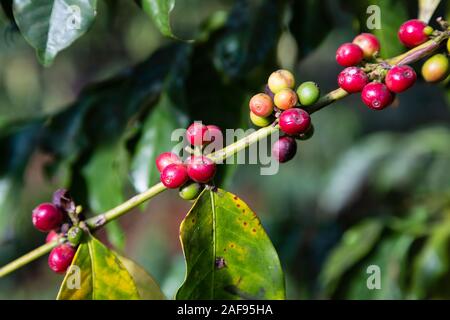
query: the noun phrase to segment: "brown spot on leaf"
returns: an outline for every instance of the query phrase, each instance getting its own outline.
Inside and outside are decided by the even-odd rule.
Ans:
[[[245,221],[243,223],[244,227],[246,227],[248,223]]]
[[[235,195],[233,199],[235,200],[238,200],[238,197],[236,196]]]
[[[230,248],[234,248],[235,246],[232,242],[230,245]]]
[[[253,233],[256,233],[256,229],[254,227],[252,230]]]

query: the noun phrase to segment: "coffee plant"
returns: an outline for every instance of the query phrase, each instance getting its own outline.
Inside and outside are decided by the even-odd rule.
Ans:
[[[179,197],[192,205],[178,227],[186,267],[184,279],[175,294],[175,299],[283,299],[287,297],[284,272],[286,252],[279,254],[272,243],[252,205],[252,198],[246,200],[227,190],[237,166],[226,163],[254,147],[272,141],[270,151],[273,160],[281,165],[301,156],[305,142],[313,144],[322,127],[316,125],[315,113],[349,96],[357,97],[359,106],[366,108],[372,119],[389,110],[398,108],[400,99],[416,89],[416,82],[432,83],[439,87],[448,86],[450,43],[450,27],[443,13],[447,10],[445,1],[380,1],[254,1],[239,0],[232,3],[230,11],[217,10],[200,25],[195,35],[178,34],[171,26],[171,13],[180,4],[174,0],[136,0],[134,4],[124,4],[119,1],[43,0],[1,0],[6,39],[23,37],[36,52],[36,59],[51,70],[73,48],[79,50],[84,44],[81,36],[94,32],[97,15],[106,15],[113,20],[124,7],[142,11],[167,40],[148,58],[111,78],[86,86],[71,105],[55,112],[2,116],[0,122],[2,155],[0,189],[0,244],[17,241],[19,225],[30,225],[47,236],[43,244],[0,268],[0,279],[46,255],[50,270],[63,275],[57,299],[168,299],[153,277],[141,266],[127,257],[124,232],[117,220],[173,188],[170,197]],[[321,292],[311,297],[381,298],[409,298],[448,297],[450,222],[448,215],[450,205],[448,175],[450,132],[443,127],[416,131],[407,136],[391,133],[375,135],[354,146],[336,162],[336,173],[331,175],[329,187],[321,190],[321,205],[330,212],[340,212],[355,204],[360,189],[372,190],[371,198],[360,198],[359,206],[380,210],[385,205],[387,214],[374,214],[354,220],[322,261],[321,271],[316,276]],[[346,10],[361,26],[339,34],[341,43],[325,51],[339,70],[337,77],[315,62],[316,72],[331,77],[338,88],[327,92],[316,79],[306,79],[286,61],[281,68],[275,62],[274,51],[284,40],[290,43],[280,51],[288,59],[306,59],[330,33],[332,20],[322,17],[334,10]],[[19,190],[33,155],[38,151],[51,156],[45,166],[45,179],[56,181],[53,194],[20,219],[14,203],[20,202]],[[379,291],[367,292],[365,277],[367,264],[386,270]],[[366,30],[366,8],[373,3],[381,9],[382,29]],[[232,141],[226,139],[226,128],[245,128],[249,125],[257,130]],[[89,73],[98,63],[95,51],[101,44],[89,43],[89,58],[82,71]],[[183,148],[177,152],[172,149],[171,134],[183,127]],[[344,125],[341,119],[328,119],[331,136]],[[437,186],[432,193],[419,187],[431,178]],[[290,172],[294,179],[311,179],[303,172]],[[307,271],[301,270],[305,288],[311,286]],[[284,241],[296,241],[290,225]],[[136,194],[126,200],[131,185]],[[103,47],[102,52],[122,49]],[[409,20],[417,11],[420,18]],[[413,267],[409,270],[403,267],[410,262]],[[66,81],[62,75],[55,82]]]

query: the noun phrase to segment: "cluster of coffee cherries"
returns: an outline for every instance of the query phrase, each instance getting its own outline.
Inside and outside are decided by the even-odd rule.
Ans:
[[[83,235],[83,229],[71,221],[68,214],[76,214],[76,208],[66,189],[59,189],[54,193],[52,202],[39,204],[32,212],[32,222],[35,228],[42,232],[47,232],[46,242],[60,241],[59,243],[50,253],[48,259],[48,264],[51,270],[57,273],[64,274],[70,265],[76,252],[76,248],[80,242]]]
[[[382,110],[391,104],[395,98],[395,94],[403,92],[413,86],[416,81],[417,77],[416,73],[413,68],[407,65],[400,65],[392,66],[386,63],[370,64],[370,62],[376,60],[380,49],[380,43],[376,36],[368,33],[364,33],[357,36],[352,43],[345,43],[339,47],[336,53],[336,60],[341,66],[346,67],[338,76],[338,83],[341,88],[349,93],[356,93],[361,92],[362,101],[370,108],[376,110]],[[429,26],[420,20],[414,19],[402,24],[398,32],[398,37],[401,43],[407,47],[412,48],[422,44],[427,41],[434,30]],[[437,82],[443,80],[448,74],[448,60],[446,56],[442,54],[437,54],[426,61],[422,68],[422,74],[424,79],[429,82]]]
[[[184,162],[177,154],[170,152],[165,152],[159,155],[156,159],[156,164],[157,168],[160,173],[160,179],[164,186],[170,189],[175,189],[180,188],[179,193],[182,198],[186,200],[192,200],[196,198],[205,186],[214,178],[216,171],[216,164],[209,158],[201,154],[204,147],[223,135],[220,128],[214,125],[205,125],[199,122],[194,122],[186,129],[186,139],[193,148],[194,154],[189,156]]]
[[[281,163],[285,163],[293,158],[297,151],[297,144],[296,140],[308,140],[313,134],[314,130],[309,113],[300,107],[310,106],[316,103],[320,96],[320,90],[316,83],[310,81],[300,84],[295,92],[295,79],[293,74],[286,70],[277,70],[270,75],[267,82],[264,93],[259,93],[253,96],[249,102],[250,114],[250,119],[255,126],[264,127],[278,123],[281,131],[284,135],[272,146],[272,156]]]

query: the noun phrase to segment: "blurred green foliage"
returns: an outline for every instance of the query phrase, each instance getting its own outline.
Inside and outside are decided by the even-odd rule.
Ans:
[[[40,66],[32,49],[12,24],[8,10],[0,11],[0,231],[0,266],[36,246],[45,237],[31,229],[30,211],[38,202],[48,200],[54,188],[66,186],[89,213],[100,213],[157,181],[152,162],[156,154],[171,147],[169,132],[194,120],[217,124],[223,128],[249,127],[246,103],[252,94],[261,90],[268,75],[279,66],[293,69],[299,82],[311,80],[319,83],[323,92],[334,89],[339,68],[334,61],[334,53],[339,44],[366,30],[367,5],[380,5],[382,29],[375,31],[382,44],[384,57],[404,51],[396,39],[396,30],[403,20],[417,16],[418,7],[416,1],[396,0],[363,1],[177,0],[171,15],[171,31],[177,38],[197,40],[186,42],[164,38],[148,15],[132,1],[98,1],[97,17],[91,29],[70,47],[59,54],[50,68]],[[223,166],[220,173],[222,186],[239,195],[258,213],[279,254],[287,276],[288,298],[408,299],[413,298],[450,298],[450,116],[448,83],[434,86],[419,81],[413,89],[399,96],[391,109],[376,113],[365,109],[357,97],[350,97],[314,115],[315,137],[299,145],[299,156],[273,176],[260,176],[258,166]],[[125,251],[153,274],[168,297],[172,297],[183,280],[184,268],[178,236],[178,226],[189,206],[173,193],[159,197],[140,212],[129,215],[100,235],[121,251]],[[61,278],[50,274],[43,259],[0,281],[0,298],[54,298]],[[369,290],[366,284],[370,264],[381,268],[381,290]],[[434,16],[450,16],[450,5],[443,0]]]

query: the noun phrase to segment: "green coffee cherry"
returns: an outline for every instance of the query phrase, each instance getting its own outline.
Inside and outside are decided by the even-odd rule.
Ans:
[[[83,235],[83,230],[77,226],[74,226],[70,228],[67,233],[67,238],[70,243],[75,246],[79,244]]]
[[[271,124],[273,120],[272,117],[261,117],[256,115],[252,112],[250,112],[250,119],[252,123],[256,126],[261,127],[265,127]]]
[[[444,80],[448,76],[449,72],[449,62],[447,57],[443,54],[436,54],[430,58],[423,64],[422,69],[422,75],[426,82],[435,83]]]
[[[197,198],[202,190],[202,186],[199,184],[194,182],[190,182],[180,188],[179,193],[180,197],[185,200],[193,200]]]
[[[428,36],[432,35],[432,34],[434,31],[434,29],[430,26],[426,26],[423,31],[426,36]]]
[[[317,102],[320,96],[320,90],[317,84],[314,82],[308,81],[310,82],[305,82],[300,85],[297,90],[297,94],[299,99],[300,104],[304,106],[308,106],[312,105]]]

